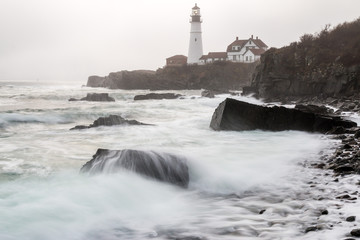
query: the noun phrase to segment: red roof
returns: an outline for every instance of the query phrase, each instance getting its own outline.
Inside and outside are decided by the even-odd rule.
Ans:
[[[195,2],[195,6],[191,9],[200,9]]]
[[[261,48],[259,49],[252,48],[248,50],[250,51],[255,55],[260,55],[264,53],[265,51],[265,50]]]
[[[269,47],[260,39],[256,38],[257,39],[250,38],[249,39],[241,40],[236,39],[236,40],[227,47],[227,52],[235,52],[240,51],[240,50],[247,42],[251,40],[252,41],[260,48],[265,48]],[[233,50],[232,47],[234,46],[238,46],[241,47],[237,50]]]
[[[235,40],[234,42],[230,44],[227,48],[227,52],[235,52],[239,50],[233,50],[232,47],[235,46],[240,46],[240,47],[239,51],[248,41],[249,40]]]
[[[168,60],[187,60],[187,57],[183,55],[175,55],[173,56],[165,59]]]
[[[214,58],[222,59],[220,58],[226,59],[227,55],[227,52],[209,52],[208,55],[204,55],[199,59],[201,60],[212,59],[216,59]]]
[[[252,39],[254,42],[258,47],[262,48],[266,47],[267,48],[268,47],[262,40],[258,39]]]

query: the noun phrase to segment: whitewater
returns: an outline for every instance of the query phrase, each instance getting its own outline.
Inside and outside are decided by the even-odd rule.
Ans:
[[[200,91],[172,91],[184,95],[181,99],[133,101],[134,95],[150,93],[148,90],[116,90],[87,88],[79,85],[52,85],[30,82],[0,82],[0,240],[27,240],[163,239],[341,239],[345,238],[352,227],[359,223],[358,216],[356,222],[345,222],[346,217],[360,212],[360,204],[356,201],[346,201],[335,198],[345,192],[351,193],[358,189],[359,177],[352,175],[335,180],[331,171],[312,168],[310,164],[319,162],[322,155],[332,152],[341,142],[320,134],[291,131],[274,132],[264,131],[214,131],[208,127],[215,108],[227,97],[258,104],[263,103],[250,97],[219,95],[212,99],[200,97]],[[163,152],[186,157],[190,173],[190,181],[187,189],[156,181],[128,171],[91,176],[78,173],[82,166],[89,161],[99,148],[116,150],[129,149]],[[100,127],[80,130],[68,130],[77,125],[88,125],[98,118],[111,114],[153,125]],[[69,98],[83,98],[89,92],[108,93],[116,102],[68,102]],[[322,230],[306,232],[306,228],[316,225]]]

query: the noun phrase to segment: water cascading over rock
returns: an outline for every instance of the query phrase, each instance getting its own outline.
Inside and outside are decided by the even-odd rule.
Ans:
[[[98,149],[96,153],[91,160],[86,163],[80,170],[81,173],[87,173],[91,175],[101,173],[114,173],[119,172],[125,169],[126,170],[132,171],[140,174],[160,181],[169,183],[186,188],[189,183],[189,173],[186,158],[166,153],[162,153],[151,151],[132,150],[130,149],[118,150]]]

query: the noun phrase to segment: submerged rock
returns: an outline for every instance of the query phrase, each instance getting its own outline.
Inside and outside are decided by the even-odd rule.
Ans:
[[[253,130],[257,129],[274,131],[293,130],[326,133],[335,127],[340,126],[346,128],[350,128],[356,126],[355,122],[344,120],[339,117],[325,116],[310,112],[305,112],[301,110],[275,106],[271,107],[265,107],[244,102],[229,98],[226,98],[216,109],[211,119],[210,127],[215,130],[235,130],[239,131],[246,130]]]
[[[183,95],[171,93],[148,93],[150,94],[142,95],[136,95],[134,98],[134,100],[141,100],[160,99],[175,99],[180,97]]]
[[[162,153],[151,151],[129,150],[131,149],[119,150],[98,149],[96,153],[91,160],[86,163],[80,170],[81,173],[95,174],[102,173],[113,173],[118,172],[124,169],[135,172],[140,174],[163,182],[167,182],[182,187],[187,187],[189,182],[189,173],[187,163],[184,157],[174,155],[166,153]]]
[[[69,101],[94,101],[107,102],[111,102],[115,101],[115,99],[109,96],[108,93],[88,93],[86,97],[80,99],[70,98]]]
[[[116,115],[111,115],[107,117],[101,117],[94,121],[93,124],[87,125],[89,126],[82,125],[74,126],[76,127],[69,129],[72,130],[77,130],[90,128],[102,126],[124,125],[126,124],[131,125],[152,125],[139,122],[135,120],[129,120],[125,119],[120,116]]]

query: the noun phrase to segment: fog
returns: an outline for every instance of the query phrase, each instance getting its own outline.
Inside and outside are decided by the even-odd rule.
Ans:
[[[122,70],[149,69],[155,70],[165,65],[165,59],[176,54],[187,55],[190,26],[189,22],[191,9],[196,1],[201,10],[204,54],[210,51],[224,51],[237,35],[240,39],[246,39],[253,35],[258,36],[270,47],[281,47],[299,39],[302,34],[319,32],[327,23],[333,26],[346,21],[352,21],[359,17],[360,0],[253,0],[249,1],[229,0],[218,1],[212,0],[127,0],[0,0],[0,80],[76,81],[86,83],[88,75],[106,75],[110,72]]]

